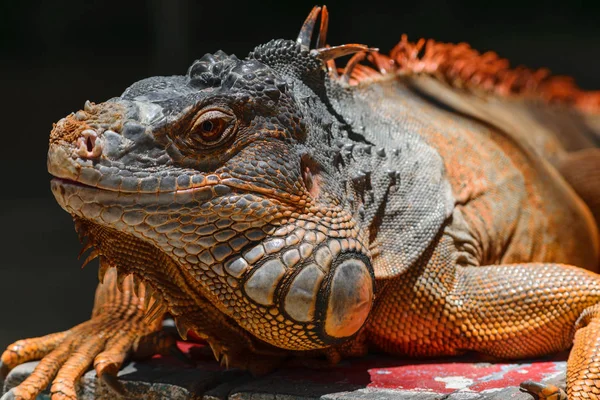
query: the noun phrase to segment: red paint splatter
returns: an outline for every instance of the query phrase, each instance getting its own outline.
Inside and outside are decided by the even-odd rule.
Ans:
[[[196,352],[195,350],[199,350],[207,345],[205,344],[193,342],[186,342],[178,341],[177,343],[177,347],[184,353],[190,355],[192,358]]]
[[[477,392],[492,389],[498,389],[516,386],[526,380],[540,381],[550,375],[560,370],[555,362],[548,361],[529,364],[513,364],[497,363],[493,364],[481,363],[454,363],[405,365],[394,367],[370,369],[371,382],[367,387],[378,388],[416,390],[427,390],[439,393],[451,393],[459,389],[466,389]],[[448,382],[453,379],[458,386]]]
[[[564,365],[559,365],[553,360],[536,361],[531,363],[488,363],[476,358],[465,358],[458,361],[435,361],[427,362],[396,359],[388,356],[370,357],[342,361],[338,366],[327,369],[326,374],[322,370],[303,367],[281,369],[274,373],[282,378],[293,381],[322,384],[336,383],[371,388],[428,391],[439,393],[451,393],[463,388],[474,392],[518,386],[522,382],[526,380],[541,381],[551,375],[564,370]],[[207,369],[219,368],[205,342],[177,342],[179,349]],[[172,357],[155,356],[155,362],[172,364]]]

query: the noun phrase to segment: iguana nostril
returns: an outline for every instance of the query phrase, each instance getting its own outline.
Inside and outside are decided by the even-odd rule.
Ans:
[[[81,134],[77,141],[78,147],[78,155],[83,158],[98,158],[102,153],[102,141],[98,138],[97,134],[94,130],[90,129],[85,129]]]

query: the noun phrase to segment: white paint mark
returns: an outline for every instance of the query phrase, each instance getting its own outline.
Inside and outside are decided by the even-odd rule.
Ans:
[[[543,381],[551,380],[556,378],[560,376],[564,376],[565,374],[565,370],[560,370],[558,371],[550,374],[544,375],[544,376],[542,380]]]
[[[445,383],[447,389],[464,389],[473,384],[475,382],[471,379],[459,376],[451,376],[447,377],[437,377],[433,380]]]
[[[380,375],[387,375],[392,373],[391,371],[385,370],[377,370],[377,372],[376,373]]]
[[[508,364],[506,365],[501,365],[501,370],[498,372],[494,372],[478,379],[479,382],[497,381],[503,379],[506,373],[523,367],[528,367],[532,364]]]
[[[494,388],[490,389],[486,389],[480,392],[481,393],[491,393],[498,392],[504,390],[504,388]]]

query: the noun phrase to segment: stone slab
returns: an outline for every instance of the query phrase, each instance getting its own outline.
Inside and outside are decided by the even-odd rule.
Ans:
[[[486,362],[476,358],[466,358],[422,361],[404,360],[387,356],[373,356],[352,360],[345,360],[335,367],[323,369],[293,368],[284,368],[260,378],[253,378],[245,372],[234,370],[226,371],[213,361],[210,350],[201,344],[179,343],[180,349],[193,358],[194,364],[190,365],[171,357],[158,357],[142,362],[130,362],[119,372],[118,377],[126,391],[126,396],[118,396],[105,383],[98,380],[94,371],[87,372],[82,378],[79,393],[80,399],[158,399],[247,400],[376,400],[403,400],[407,399],[422,400],[498,400],[503,399],[532,400],[533,396],[520,390],[518,386],[521,381],[528,380],[547,382],[564,387],[566,364],[565,355],[550,359],[513,363]],[[22,364],[9,373],[4,383],[5,392],[22,382],[33,370],[37,362]]]

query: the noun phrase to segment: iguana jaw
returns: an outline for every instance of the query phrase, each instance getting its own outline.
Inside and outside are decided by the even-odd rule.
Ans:
[[[316,218],[285,216],[284,205],[248,194],[218,196],[213,192],[213,198],[195,202],[191,196],[186,204],[178,204],[173,193],[150,194],[115,193],[56,179],[52,183],[52,189],[60,205],[79,220],[86,221],[87,226],[98,226],[95,231],[114,231],[160,250],[168,258],[179,279],[170,274],[160,277],[165,267],[150,262],[137,268],[128,268],[122,264],[131,257],[137,257],[131,250],[123,249],[124,254],[116,253],[117,244],[106,235],[92,235],[101,254],[112,253],[108,260],[126,273],[133,273],[146,283],[148,278],[161,277],[149,284],[160,294],[169,312],[178,316],[177,305],[167,299],[187,298],[198,306],[208,299],[215,307],[261,340],[290,350],[310,350],[345,341],[361,327],[370,309],[374,290],[367,250],[360,242],[352,237],[356,232],[350,221],[334,223],[326,227]],[[244,222],[217,216],[229,203],[249,203]],[[296,340],[290,343],[285,332],[292,332]],[[203,333],[201,323],[197,329],[202,337]],[[193,327],[194,320],[184,324]],[[186,305],[186,316],[191,313]],[[260,204],[254,209],[250,204]]]

